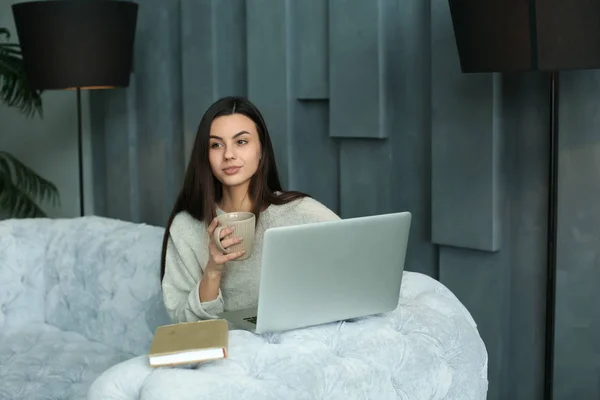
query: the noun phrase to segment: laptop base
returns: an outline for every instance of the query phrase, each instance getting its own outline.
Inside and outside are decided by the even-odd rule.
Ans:
[[[257,314],[257,309],[255,306],[254,308],[232,311],[228,311],[218,314],[219,318],[225,319],[233,325],[234,329],[238,329],[245,330],[255,333],[257,326],[255,322]]]

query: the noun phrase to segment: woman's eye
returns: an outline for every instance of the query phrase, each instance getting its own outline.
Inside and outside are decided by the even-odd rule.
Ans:
[[[238,141],[238,144],[243,145],[243,144],[247,144],[247,140],[244,140],[242,139]]]
[[[216,147],[220,146],[220,144],[216,142],[213,142],[210,147],[212,148],[216,148]]]

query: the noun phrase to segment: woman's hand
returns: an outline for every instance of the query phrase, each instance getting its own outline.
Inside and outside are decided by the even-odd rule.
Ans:
[[[206,268],[207,271],[220,273],[224,270],[226,262],[237,259],[238,258],[245,254],[245,251],[226,253],[221,252],[214,243],[214,232],[218,224],[217,218],[214,218],[210,225],[208,226],[207,231],[209,238],[209,259]],[[222,229],[219,236],[220,243],[223,249],[227,249],[231,246],[240,243],[242,239],[235,237],[227,237],[233,233],[233,228],[227,227]]]

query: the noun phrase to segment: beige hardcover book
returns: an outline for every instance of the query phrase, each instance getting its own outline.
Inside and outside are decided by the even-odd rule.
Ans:
[[[228,325],[227,320],[219,319],[174,324],[157,327],[149,352],[150,367],[171,366],[186,364],[193,364],[227,357],[228,347]]]

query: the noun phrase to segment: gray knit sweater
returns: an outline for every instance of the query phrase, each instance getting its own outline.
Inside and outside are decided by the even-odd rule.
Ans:
[[[199,287],[203,272],[209,257],[208,242],[209,238],[206,229],[206,224],[195,219],[188,212],[181,212],[176,215],[169,230],[170,235],[167,246],[165,265],[165,273],[162,284],[163,299],[167,311],[173,322],[185,322],[206,319],[217,318],[217,314],[227,310],[238,310],[257,306],[261,263],[263,236],[267,228],[295,225],[339,219],[337,215],[319,202],[311,198],[302,198],[283,205],[272,205],[260,214],[252,254],[247,260],[228,262],[222,279],[218,297],[212,301],[200,302]]]

